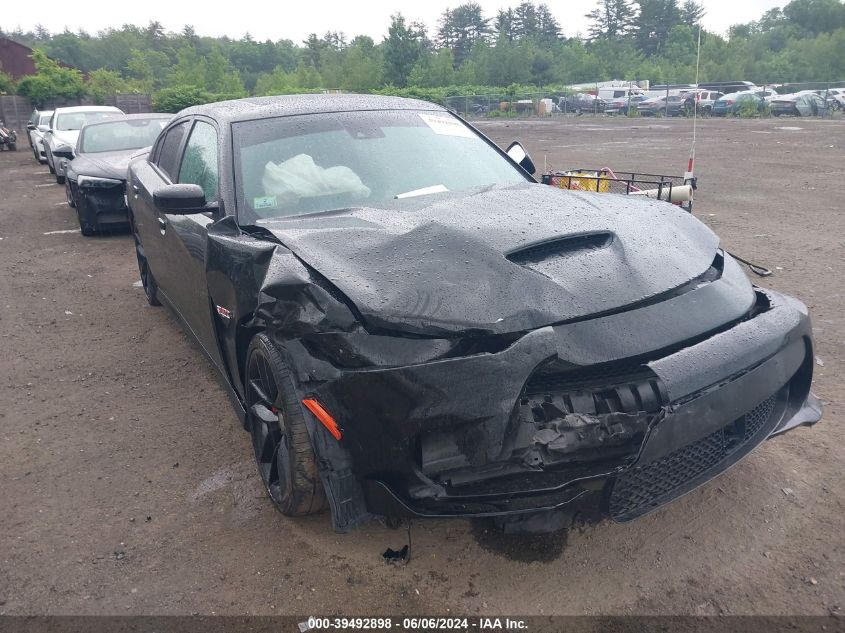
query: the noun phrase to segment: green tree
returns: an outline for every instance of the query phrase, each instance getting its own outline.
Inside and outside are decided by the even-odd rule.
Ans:
[[[420,32],[408,27],[401,13],[391,15],[391,23],[388,29],[388,35],[382,45],[384,61],[384,79],[387,83],[403,88],[407,83],[408,76],[422,54],[423,48]]]
[[[339,87],[348,90],[360,92],[367,92],[377,89],[383,82],[383,62],[379,49],[376,48],[372,39],[366,36],[357,36],[345,51],[345,55],[342,62],[342,72]]]
[[[88,93],[94,99],[95,103],[102,105],[107,103],[110,97],[116,94],[129,92],[131,90],[128,84],[118,72],[104,69],[98,69],[93,71],[89,74],[86,87]]]
[[[434,52],[423,55],[409,75],[409,81],[411,85],[429,88],[454,85],[457,81],[451,49],[442,48]]]
[[[514,13],[512,8],[499,10],[494,21],[494,30],[498,38],[504,38],[512,42],[516,36],[514,29]]]
[[[537,42],[543,45],[550,46],[558,42],[561,37],[561,27],[548,5],[541,3],[536,10],[536,31],[535,38]]]
[[[126,77],[131,80],[140,92],[151,93],[163,86],[171,69],[170,60],[166,54],[157,51],[132,49],[125,68]]]
[[[478,43],[484,41],[489,33],[489,20],[484,17],[480,5],[475,2],[469,2],[450,10],[448,9],[442,14],[436,40],[440,46],[449,48],[452,52],[455,67],[459,67],[468,59],[473,47]]]
[[[794,0],[783,7],[783,14],[787,20],[804,30],[807,34],[816,35],[823,33],[829,33],[845,26],[845,4],[837,0]]]
[[[691,26],[698,26],[705,13],[705,11],[702,5],[694,0],[685,0],[683,4],[680,8],[680,19],[682,23]]]
[[[47,101],[58,97],[71,98],[77,98],[85,94],[85,87],[82,73],[78,70],[61,66],[57,61],[49,58],[45,52],[35,48],[31,54],[36,70],[36,74],[22,79],[18,85],[18,93],[24,96],[28,96],[37,106],[41,106]]]
[[[514,18],[514,29],[515,39],[534,37],[537,31],[537,20],[536,9],[533,3],[529,0],[524,0],[513,10]]]
[[[635,35],[638,48],[647,55],[662,54],[669,34],[673,27],[681,23],[681,13],[676,0],[639,0],[639,14],[634,22]]]
[[[295,74],[286,72],[285,68],[279,64],[271,73],[260,74],[257,78],[254,92],[258,95],[263,96],[291,94],[299,92]]]
[[[633,28],[636,15],[636,11],[629,0],[599,0],[598,7],[586,15],[591,21],[588,31],[590,38],[594,40],[599,38],[618,39],[627,36]]]
[[[15,81],[11,75],[7,73],[0,70],[0,94],[10,94],[14,92],[16,87]]]

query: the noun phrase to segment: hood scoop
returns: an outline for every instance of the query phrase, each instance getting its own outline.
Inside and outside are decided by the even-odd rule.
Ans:
[[[513,263],[525,266],[540,263],[552,259],[577,255],[587,251],[593,251],[608,247],[613,242],[614,236],[609,232],[598,232],[585,234],[561,237],[533,244],[507,254],[506,258]]]
[[[685,211],[664,202],[622,196],[566,191],[543,185],[528,183],[435,201],[429,205],[404,209],[359,208],[313,217],[290,218],[265,224],[282,243],[336,287],[357,309],[366,327],[429,336],[473,335],[514,333],[640,304],[700,277],[711,266],[719,241],[711,231]]]

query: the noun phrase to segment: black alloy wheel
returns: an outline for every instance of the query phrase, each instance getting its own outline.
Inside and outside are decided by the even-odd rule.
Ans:
[[[260,333],[253,340],[248,351],[245,372],[245,390],[248,424],[251,435],[256,462],[263,484],[275,507],[285,516],[301,516],[315,513],[326,507],[326,500],[320,479],[315,456],[305,422],[305,411],[294,387],[290,373],[280,353],[266,335]]]

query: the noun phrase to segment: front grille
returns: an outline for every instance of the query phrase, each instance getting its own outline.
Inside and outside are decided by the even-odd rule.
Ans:
[[[567,413],[603,414],[615,412],[634,413],[642,412],[655,413],[669,401],[662,383],[652,370],[637,362],[624,361],[592,366],[573,370],[554,362],[540,368],[531,377],[523,390],[522,405],[530,405],[533,409],[552,403],[560,406],[562,416]],[[545,419],[541,416],[537,421]]]
[[[686,493],[718,470],[727,466],[731,456],[738,458],[746,452],[737,450],[754,440],[762,439],[762,431],[766,431],[778,398],[775,394],[735,421],[721,429],[699,440],[650,463],[632,468],[616,479],[609,498],[609,513],[615,521],[625,522],[642,515]]]

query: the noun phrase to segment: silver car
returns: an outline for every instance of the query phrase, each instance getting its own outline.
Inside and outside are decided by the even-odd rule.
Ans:
[[[43,143],[49,170],[55,175],[57,184],[64,184],[65,180],[64,170],[66,162],[72,159],[75,147],[80,131],[85,124],[117,116],[123,116],[124,112],[114,106],[76,106],[70,107],[56,108],[51,116],[48,128],[44,133]]]
[[[35,158],[39,163],[43,164],[47,162],[47,159],[44,146],[44,134],[49,128],[49,122],[53,112],[52,110],[39,111],[35,110],[27,125],[30,144]]]

